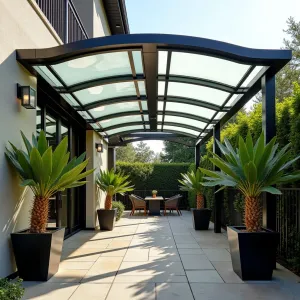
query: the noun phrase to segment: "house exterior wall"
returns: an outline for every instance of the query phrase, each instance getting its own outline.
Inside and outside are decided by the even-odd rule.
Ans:
[[[31,208],[33,197],[31,191],[25,190],[19,186],[18,176],[9,165],[4,154],[5,148],[8,144],[8,140],[18,146],[22,145],[20,130],[22,130],[28,138],[36,129],[36,110],[27,110],[20,105],[20,101],[16,99],[16,84],[29,85],[36,89],[36,78],[32,76],[20,65],[16,62],[16,49],[29,48],[50,47],[57,46],[58,42],[35,11],[29,1],[25,0],[0,0],[0,103],[1,107],[0,112],[0,118],[1,122],[0,131],[0,241],[0,277],[7,276],[15,271],[15,266],[10,244],[10,233],[27,228],[29,224],[29,212]]]
[[[105,194],[97,189],[97,187],[95,183],[97,174],[99,173],[99,169],[106,170],[108,166],[108,146],[106,142],[102,138],[99,134],[89,129],[86,133],[86,149],[87,157],[89,157],[89,163],[87,167],[89,169],[96,169],[95,172],[88,176],[87,179],[88,182],[86,186],[86,228],[95,228],[99,225],[96,211],[100,208],[104,208]],[[102,143],[104,148],[102,153],[97,153],[95,145],[97,143]]]

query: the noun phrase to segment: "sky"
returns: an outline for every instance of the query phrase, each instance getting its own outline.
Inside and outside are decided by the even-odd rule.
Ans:
[[[164,33],[195,36],[217,40],[253,48],[277,49],[282,47],[285,34],[283,30],[286,28],[286,21],[291,16],[300,21],[300,0],[188,0],[126,0],[126,6],[130,30],[130,33]],[[156,152],[160,152],[163,147],[162,141],[147,141],[147,144]]]

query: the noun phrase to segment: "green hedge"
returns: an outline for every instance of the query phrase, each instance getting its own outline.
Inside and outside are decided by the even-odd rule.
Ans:
[[[135,186],[135,190],[151,190],[155,189],[159,191],[160,190],[178,190],[179,185],[178,181],[181,177],[181,173],[186,173],[190,167],[190,163],[161,163],[157,164],[147,163],[137,163],[117,162],[117,171],[121,171],[130,176],[129,178]]]

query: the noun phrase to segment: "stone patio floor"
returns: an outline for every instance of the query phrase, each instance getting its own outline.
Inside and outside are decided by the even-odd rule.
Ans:
[[[129,216],[129,212],[117,223],[114,230],[110,232],[92,231],[81,231],[65,241],[59,272],[47,282],[24,282],[25,294],[23,299],[88,300],[100,300],[135,299],[160,300],[179,299],[190,300],[195,299],[200,300],[246,300],[265,299],[280,300],[300,299],[300,278],[279,265],[275,271],[273,281],[267,282],[243,282],[232,270],[231,262],[226,233],[214,234],[212,225],[209,231],[195,231],[192,226],[191,213],[183,211],[181,218],[174,214],[167,217]]]

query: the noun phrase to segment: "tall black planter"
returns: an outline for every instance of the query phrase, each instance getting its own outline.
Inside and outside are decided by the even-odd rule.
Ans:
[[[192,209],[193,221],[194,229],[197,230],[208,230],[212,211],[211,209],[204,208],[202,209]]]
[[[60,262],[65,230],[64,228],[47,228],[48,232],[39,234],[34,233],[30,233],[26,230],[21,231],[11,234],[11,239],[15,258],[19,277],[26,281],[46,281],[52,277],[58,270]]]
[[[108,210],[104,209],[101,209],[97,210],[97,211],[100,228],[100,230],[107,230],[111,231],[113,230],[116,219],[116,217],[117,209]]]
[[[233,268],[236,274],[243,280],[271,280],[274,266],[274,261],[276,261],[276,252],[279,241],[279,233],[271,230],[265,229],[260,232],[254,232],[250,233],[245,231],[245,226],[228,226],[227,231],[231,255]]]

